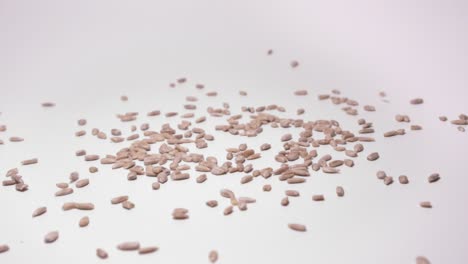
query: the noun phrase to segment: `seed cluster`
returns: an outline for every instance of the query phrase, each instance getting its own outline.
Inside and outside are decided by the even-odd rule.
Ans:
[[[292,188],[285,188],[283,197],[278,198],[279,206],[289,206],[290,202],[301,198],[301,193],[293,188],[299,184],[305,184],[311,175],[318,173],[337,174],[354,167],[355,163],[362,162],[361,155],[369,162],[377,162],[381,157],[379,153],[373,149],[372,142],[406,134],[406,130],[402,128],[376,134],[374,124],[361,118],[356,121],[361,128],[356,132],[341,126],[338,121],[325,119],[313,120],[305,120],[297,117],[305,114],[305,108],[298,108],[295,116],[283,117],[287,111],[284,107],[276,104],[255,106],[242,106],[239,112],[231,109],[229,103],[223,103],[221,107],[208,107],[205,115],[195,116],[194,110],[198,109],[199,98],[187,95],[183,107],[188,113],[149,111],[145,116],[154,118],[159,116],[180,121],[175,127],[166,122],[159,127],[152,127],[150,123],[133,124],[141,115],[137,112],[129,112],[115,115],[120,122],[131,123],[130,129],[131,133],[127,135],[119,129],[115,128],[108,130],[96,128],[87,128],[87,119],[82,118],[75,122],[81,128],[74,133],[76,137],[94,137],[122,147],[114,153],[89,154],[85,149],[76,150],[74,154],[88,164],[94,164],[87,169],[91,173],[99,173],[98,163],[125,172],[127,181],[135,181],[142,177],[148,177],[155,180],[151,183],[151,188],[156,191],[166,187],[166,183],[193,180],[200,185],[211,178],[229,175],[239,176],[239,184],[246,185],[261,178],[271,181],[277,180]],[[197,151],[216,144],[215,135],[209,134],[208,129],[199,126],[210,118],[223,121],[213,127],[215,133],[239,137],[260,137],[265,130],[285,129],[289,131],[269,143],[263,143],[257,148],[243,144],[225,147],[225,157],[206,156]],[[220,192],[221,200],[213,199],[203,202],[226,217],[246,210],[258,201],[252,197],[236,195],[231,189],[223,188]],[[75,196],[75,190],[87,187],[92,182],[90,178],[80,178],[79,173],[75,171],[70,173],[67,181],[55,183],[57,189],[54,195],[58,197],[71,195]],[[335,105],[345,105],[340,109],[350,116],[359,116],[359,102],[341,95],[340,90],[332,90],[330,94],[321,94],[317,97],[319,101],[329,101]],[[24,181],[17,168],[11,168],[6,173],[7,179],[2,182],[3,186],[15,186],[16,191],[23,192],[30,188]],[[160,248],[153,246],[141,247],[137,240],[118,244],[117,249],[123,251],[136,251],[140,254],[147,254],[155,252]],[[118,205],[127,210],[139,210],[126,194],[108,198],[111,205]],[[62,206],[62,211],[77,210],[84,211],[96,209],[93,202],[65,202]],[[189,209],[180,207],[172,209],[173,220],[189,220]],[[254,161],[269,153],[273,153],[274,158],[268,167],[254,166]],[[462,114],[457,119],[449,121],[461,131],[468,125],[468,115]],[[381,169],[375,175],[386,185],[393,185],[394,178]],[[55,243],[59,237],[59,231],[51,231],[44,236],[44,243]],[[315,202],[325,203],[332,195],[317,193],[308,198]],[[292,230],[300,232],[307,232],[306,225],[298,223],[289,223],[288,227]],[[47,206],[40,206],[32,212],[32,217],[35,218],[47,213]],[[168,85],[173,88],[189,83],[186,77],[181,77]],[[397,114],[394,119],[399,123],[411,123],[409,115]],[[401,174],[397,179],[402,186],[417,180]],[[83,215],[78,222],[78,227],[85,228],[90,224],[90,217]],[[96,248],[96,256],[102,260],[110,257],[105,249]],[[217,250],[211,250],[208,255],[209,262],[216,263],[219,257]],[[433,173],[426,178],[429,183],[435,183],[441,180],[439,173]],[[39,158],[31,158],[21,161],[22,166],[38,164]],[[304,88],[293,92],[295,96],[308,97],[310,92]],[[336,186],[335,193],[336,197],[345,197],[344,186]],[[376,112],[376,106],[366,104],[361,108],[367,112]],[[428,209],[433,207],[431,202],[424,200],[419,203],[420,207]],[[421,97],[410,100],[411,105],[420,105],[425,102]],[[23,142],[23,138],[11,135],[9,142]],[[262,192],[270,192],[273,184],[263,184]],[[413,124],[408,132],[422,130],[422,126]],[[0,244],[0,254],[10,250],[8,245]],[[204,93],[208,97],[218,97],[217,90]],[[318,154],[322,146],[328,146],[331,152]],[[46,108],[54,107],[56,103],[46,102],[41,105]],[[293,60],[289,66],[296,69],[299,65],[299,61]],[[201,90],[206,87],[202,84],[196,84],[194,88]],[[248,96],[247,91],[240,90],[239,95],[243,97]],[[0,133],[7,130],[7,125],[0,125]],[[123,94],[120,98],[123,103],[130,99]],[[443,122],[449,120],[444,115],[438,118]],[[418,263],[424,263],[425,257],[418,257]],[[282,148],[274,149],[275,143],[282,144]],[[268,50],[266,55],[273,56],[273,50]],[[342,154],[346,155],[344,159],[335,158]],[[383,98],[387,95],[382,91],[379,96]]]

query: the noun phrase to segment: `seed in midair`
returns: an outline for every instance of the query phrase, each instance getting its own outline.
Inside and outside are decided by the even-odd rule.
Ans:
[[[385,172],[383,171],[378,171],[376,174],[377,178],[382,180],[385,179],[386,175],[387,176]]]
[[[386,176],[384,179],[384,184],[387,185],[391,185],[393,182],[393,177],[389,176]]]
[[[265,185],[264,185],[262,189],[263,189],[263,191],[267,192],[271,191],[272,188],[271,185],[267,184]]]
[[[51,243],[55,242],[58,238],[59,236],[59,232],[57,231],[54,231],[47,233],[45,237],[44,238],[44,242],[47,243]]]
[[[77,181],[75,184],[76,187],[78,188],[82,188],[88,185],[89,183],[89,179],[85,178],[87,179],[82,179]]]
[[[372,161],[374,161],[378,159],[379,158],[379,154],[376,152],[374,152],[372,153],[367,156],[367,160]]]
[[[130,241],[132,242],[124,242],[118,245],[117,244],[117,249],[124,251],[131,251],[138,250],[140,247],[140,243],[135,241]]]
[[[81,218],[79,222],[79,226],[81,227],[85,227],[88,226],[90,221],[89,222],[89,217],[87,216],[85,216]]]
[[[33,212],[32,217],[37,217],[47,212],[47,208],[45,207],[40,207],[36,209]]]
[[[184,208],[175,208],[172,213],[173,219],[178,220],[182,220],[187,219],[189,218],[188,214],[188,210]]]
[[[338,197],[343,197],[345,192],[344,191],[343,187],[339,186],[337,186],[336,189],[336,193]]]
[[[398,179],[400,183],[401,184],[408,184],[409,182],[408,177],[405,175],[401,175],[401,177],[400,175]]]
[[[122,202],[122,207],[125,209],[130,210],[134,208],[135,206],[135,204],[127,200],[127,201]]]
[[[96,254],[99,258],[104,259],[108,258],[108,253],[103,249],[99,248],[96,250]]]
[[[219,203],[215,200],[210,200],[206,202],[206,205],[212,208],[216,207],[218,204]]]
[[[416,264],[431,264],[429,260],[425,257],[423,256],[419,256],[417,257],[416,258]]]
[[[209,257],[208,255],[209,260],[211,263],[215,263],[218,259],[218,252],[215,250],[213,250],[209,252]]]
[[[223,212],[224,215],[230,215],[233,211],[233,206],[229,206],[225,208]]]
[[[307,230],[305,225],[294,223],[290,223],[289,225],[288,223],[288,227],[293,230],[296,231],[301,232],[305,232]]]
[[[292,197],[296,197],[300,196],[300,193],[298,191],[294,190],[286,190],[285,192],[286,196]]]
[[[430,201],[423,201],[421,202],[420,203],[420,207],[425,208],[432,208],[432,205]]]
[[[38,159],[37,158],[33,158],[33,159],[24,160],[20,163],[23,165],[29,165],[38,163]]]
[[[295,68],[299,66],[299,62],[295,60],[294,60],[290,62],[290,66],[293,68]]]
[[[281,200],[281,204],[282,206],[286,206],[289,205],[289,199],[287,196],[285,197]]]
[[[153,246],[149,247],[143,247],[139,249],[138,253],[142,255],[143,254],[149,254],[157,251],[160,248]]]
[[[414,99],[413,99],[409,102],[414,105],[421,104],[425,101],[421,98],[416,98]]]
[[[0,247],[0,254],[5,252],[9,251],[9,246],[5,244],[1,244]]]
[[[324,195],[313,195],[312,198],[313,201],[324,201]]]
[[[428,181],[429,183],[433,183],[439,181],[440,179],[440,175],[438,173],[434,173],[432,174],[428,177]]]

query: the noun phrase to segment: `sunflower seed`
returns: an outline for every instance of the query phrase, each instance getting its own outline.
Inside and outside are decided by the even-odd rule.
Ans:
[[[77,150],[75,153],[76,156],[81,156],[86,155],[86,151],[84,150]]]
[[[422,201],[424,202],[420,202],[420,207],[425,208],[432,208],[432,206],[431,202],[427,201]]]
[[[372,153],[367,156],[367,160],[372,161],[374,161],[378,159],[379,158],[379,154],[376,152],[374,152]]]
[[[127,201],[122,202],[122,207],[128,210],[130,210],[134,208],[135,206],[135,204],[127,200]]]
[[[152,246],[154,247],[144,247],[139,249],[138,253],[141,254],[149,254],[155,252],[160,248],[156,247]]]
[[[9,251],[9,246],[5,244],[1,244],[3,245],[0,245],[0,254],[5,252]]]
[[[440,180],[440,175],[438,173],[434,173],[432,174],[428,177],[428,181],[429,183],[438,182],[436,181]]]
[[[108,258],[108,254],[104,249],[99,248],[96,250],[96,254],[99,258],[103,259],[107,259]]]
[[[426,257],[422,256],[418,256],[416,259],[416,264],[431,264],[429,260]]]
[[[85,155],[85,161],[94,161],[99,159],[99,155]]]
[[[241,178],[241,184],[244,184],[249,182],[253,180],[253,176],[249,175],[247,175]]]
[[[188,219],[189,218],[188,214],[188,210],[184,208],[177,208],[175,209],[174,209],[172,214],[173,218],[173,219],[180,220]]]
[[[89,179],[85,178],[85,179],[78,180],[75,184],[76,188],[81,188],[87,186],[89,183]]]
[[[295,197],[301,196],[300,195],[300,193],[298,191],[294,190],[286,190],[285,192],[286,196]]]
[[[32,214],[32,217],[37,217],[47,212],[47,208],[45,207],[40,207],[36,209],[35,209]]]
[[[206,181],[207,179],[207,178],[206,174],[202,174],[200,175],[196,178],[196,182],[198,183],[202,183]]]
[[[38,159],[37,158],[33,158],[33,159],[24,160],[20,163],[23,165],[29,165],[38,163]]]
[[[378,171],[376,174],[377,178],[382,180],[385,179],[386,175],[387,176],[385,172],[383,171]]]
[[[215,263],[218,259],[218,252],[215,250],[213,250],[209,252],[209,257],[208,255],[209,260],[211,263]]]
[[[79,226],[81,227],[85,227],[89,225],[89,217],[87,216],[85,216],[81,218],[79,222]]]
[[[282,206],[286,206],[289,205],[289,199],[287,196],[285,197],[281,200],[281,204]]]
[[[117,249],[124,251],[134,251],[139,249],[140,247],[140,243],[135,241],[130,241],[132,242],[124,242],[118,245],[117,244]]]
[[[57,231],[53,231],[48,233],[47,233],[45,237],[44,238],[44,242],[47,243],[52,243],[56,241],[59,237],[59,232]]]
[[[233,206],[229,206],[225,208],[223,212],[224,215],[230,215],[233,211]]]
[[[10,142],[21,142],[25,140],[21,137],[13,136],[15,137],[11,137],[9,138]]]
[[[290,223],[289,225],[288,223],[288,227],[293,230],[296,231],[301,232],[305,232],[307,230],[305,225],[294,223]]]
[[[210,200],[206,202],[206,205],[213,208],[217,206],[218,204],[219,203],[215,200]]]
[[[422,98],[416,98],[411,100],[410,99],[410,103],[414,105],[421,104],[424,102]]]
[[[386,177],[382,180],[384,180],[384,184],[387,185],[391,185],[393,182],[393,177],[389,176],[384,176]]]
[[[408,176],[402,175],[401,176],[400,175],[398,179],[401,185],[402,184],[408,184],[409,182],[408,178],[406,177]]]
[[[94,204],[90,203],[82,203],[72,202],[68,202],[63,204],[62,209],[66,211],[69,210],[73,209],[84,210],[93,210],[94,208]]]
[[[338,197],[343,197],[344,195],[344,191],[343,187],[339,186],[337,186],[336,189],[336,193]]]
[[[299,66],[299,62],[294,60],[295,61],[291,61],[290,64],[290,66],[293,68],[295,68]]]
[[[324,201],[324,196],[322,195],[313,195],[312,198],[313,201]]]
[[[111,204],[118,204],[128,200],[129,197],[125,195],[126,196],[118,196],[111,199]]]
[[[55,193],[55,196],[60,197],[58,196],[63,196],[71,194],[74,192],[73,189],[69,188],[64,188],[62,189],[61,189]]]

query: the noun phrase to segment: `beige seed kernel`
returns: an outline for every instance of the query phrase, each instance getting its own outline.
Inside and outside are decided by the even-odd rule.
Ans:
[[[229,206],[225,208],[223,212],[224,215],[230,215],[233,211],[233,206]]]
[[[57,183],[56,186],[57,187],[63,189],[68,188],[69,186],[69,184],[64,182],[59,182],[61,183]]]
[[[430,201],[423,201],[419,203],[420,207],[425,208],[432,208],[432,205]]]
[[[125,209],[130,210],[134,208],[135,206],[135,204],[127,200],[127,201],[122,202],[122,207]]]
[[[298,191],[294,190],[286,190],[285,192],[286,196],[292,197],[296,197],[300,196],[300,193]]]
[[[295,223],[292,223],[288,224],[288,227],[293,230],[296,231],[301,232],[305,232],[307,229],[305,225]]]
[[[417,258],[416,256],[416,264],[431,264],[431,263],[426,257],[422,256],[418,256]]]
[[[209,252],[209,257],[208,255],[209,260],[211,263],[215,263],[218,259],[218,252],[215,250],[213,250]]]
[[[343,197],[345,193],[343,187],[339,186],[337,186],[336,189],[336,193],[338,197]]]
[[[322,194],[318,195],[313,195],[312,198],[313,201],[324,201],[325,197],[324,199],[324,195],[320,195]]]
[[[117,245],[117,249],[124,251],[134,251],[139,249],[140,247],[140,243],[135,241],[132,241],[128,242],[124,242]]]
[[[421,98],[416,98],[411,100],[410,99],[410,103],[414,105],[421,104],[425,101]]]
[[[35,209],[32,214],[32,217],[37,217],[46,213],[47,212],[47,208],[45,207],[40,207],[36,209]]]
[[[111,199],[111,204],[118,204],[128,200],[129,197],[125,195],[123,196],[118,196]]]
[[[287,196],[285,197],[281,200],[281,204],[282,206],[286,206],[289,205],[289,199]]]
[[[188,210],[184,208],[175,208],[172,213],[173,219],[178,220],[182,220],[187,219],[189,218],[188,214]]]
[[[428,177],[428,181],[429,183],[433,183],[439,181],[440,179],[440,175],[438,173],[434,173],[432,174]]]
[[[38,159],[37,158],[33,158],[33,159],[24,160],[20,163],[23,165],[29,165],[38,163]]]
[[[96,250],[96,254],[99,258],[103,259],[107,259],[108,257],[108,253],[103,249],[99,248],[97,249]]]
[[[367,160],[372,161],[374,161],[378,159],[379,158],[379,154],[376,152],[374,152],[372,153],[367,156]]]
[[[152,247],[143,247],[139,249],[138,253],[141,254],[148,254],[156,252],[159,248],[154,246],[150,246]]]
[[[216,207],[218,204],[219,203],[215,200],[210,200],[206,202],[206,205],[212,208]]]
[[[44,242],[47,243],[52,243],[56,241],[59,237],[59,232],[57,231],[54,231],[47,233],[44,238]]]
[[[65,196],[73,193],[74,192],[73,189],[69,188],[64,188],[62,189],[61,189],[55,193],[55,196],[59,197],[60,196]]]
[[[89,179],[85,178],[85,179],[78,180],[75,184],[76,188],[82,188],[88,185],[89,183]]]
[[[206,174],[202,174],[200,175],[196,178],[196,182],[198,183],[202,183],[206,181],[207,179],[207,178]]]
[[[272,190],[272,186],[268,184],[267,184],[263,186],[262,189],[262,190],[266,192],[270,192]]]
[[[408,184],[409,182],[408,178],[406,177],[408,176],[402,175],[401,176],[400,175],[398,179],[401,185],[402,184]]]
[[[5,244],[0,244],[0,254],[5,252],[9,251],[9,246]]]
[[[79,221],[79,225],[80,227],[84,227],[88,226],[90,221],[89,222],[89,217],[87,216],[82,217]]]

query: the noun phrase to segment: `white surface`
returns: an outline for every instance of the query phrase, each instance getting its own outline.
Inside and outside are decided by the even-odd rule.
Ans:
[[[10,252],[0,255],[0,263],[99,263],[94,251],[99,246],[109,251],[108,263],[208,263],[208,250],[217,249],[222,263],[413,263],[416,256],[425,255],[434,263],[465,263],[467,259],[468,215],[465,208],[468,199],[466,169],[468,149],[467,134],[457,131],[455,126],[438,121],[439,114],[454,119],[461,113],[467,113],[467,8],[464,1],[322,1],[201,1],[1,1],[0,6],[0,112],[0,123],[9,127],[0,137],[6,143],[0,147],[0,174],[17,165],[31,190],[20,194],[11,188],[1,187],[0,243],[10,244]],[[142,178],[134,182],[127,182],[125,172],[99,165],[99,173],[87,174],[88,164],[73,155],[75,150],[83,148],[92,153],[104,155],[123,147],[89,136],[93,126],[107,131],[116,127],[128,130],[129,124],[120,123],[115,114],[130,111],[182,111],[185,95],[199,96],[197,115],[205,114],[206,107],[230,102],[233,114],[245,105],[252,106],[277,103],[285,106],[291,116],[299,106],[307,109],[303,119],[334,118],[344,127],[357,131],[356,118],[345,115],[338,106],[316,100],[316,95],[336,88],[351,98],[377,107],[377,113],[362,113],[362,117],[375,123],[377,143],[368,144],[365,153],[380,151],[381,159],[372,163],[365,160],[365,155],[357,159],[355,169],[344,169],[340,175],[313,174],[305,185],[289,186],[273,177],[266,181],[259,178],[246,185],[239,185],[240,175],[212,176],[203,184],[195,184],[194,179],[184,182],[169,182],[158,191],[151,190],[152,178]],[[280,148],[279,138],[286,130],[266,128],[261,137],[249,139],[214,133],[213,127],[223,120],[212,118],[201,126],[217,137],[206,153],[224,158],[224,148],[246,142],[253,148],[267,141]],[[218,195],[222,187],[232,188],[238,195],[256,197],[258,202],[245,211],[223,217],[222,210],[228,203]],[[91,179],[91,184],[67,197],[54,198],[55,183],[66,180],[73,170]],[[392,117],[398,113],[407,115],[424,129],[401,137],[382,139],[381,132],[410,125],[397,124]],[[138,240],[144,245],[158,245],[161,251],[147,256],[117,251],[114,246],[126,240]],[[395,176],[407,174],[411,184],[384,186],[374,175],[380,168]],[[91,212],[61,211],[62,202],[73,201],[94,201],[97,209]],[[127,194],[137,207],[130,211],[109,204],[110,197]],[[285,189],[301,190],[301,198],[291,198],[287,209],[278,205]],[[190,208],[190,220],[173,221],[170,215],[174,207]],[[74,138],[78,118],[88,118],[87,137]],[[143,115],[136,123],[149,122],[154,130],[167,121],[174,123],[179,119],[147,118]],[[270,149],[261,160],[253,162],[258,168],[277,165]],[[48,246],[42,242],[44,234],[52,230],[60,230],[60,239]],[[307,224],[308,232],[299,234],[286,228],[289,221]],[[189,83],[174,90],[166,85],[178,77],[188,77]],[[49,208],[48,214],[31,220],[32,210],[43,205]],[[432,172],[440,172],[442,181],[429,185],[425,179]],[[339,200],[333,195],[336,184],[344,187],[347,195]],[[310,197],[316,193],[326,194],[326,202],[314,204]],[[90,215],[90,227],[78,228],[79,217]],[[38,165],[20,166],[20,160],[39,157]],[[434,207],[431,211],[417,207],[421,200],[431,200]],[[221,203],[217,209],[208,208],[203,202],[215,198]],[[309,89],[309,97],[295,97],[292,93],[297,89]],[[419,106],[409,105],[408,100],[422,96],[426,102]],[[54,109],[42,109],[40,103],[49,100],[58,103]],[[5,139],[14,135],[25,137],[23,143],[10,143]],[[382,103],[377,93],[382,90],[387,92],[390,104]],[[266,182],[273,184],[273,192],[263,193],[260,187]],[[291,71],[288,63],[293,59],[300,60],[300,68]],[[203,93],[218,90],[219,97],[207,98]],[[193,87],[198,81],[208,87],[202,92]],[[249,97],[238,97],[238,90],[248,90]],[[275,50],[274,57],[264,55],[269,47]],[[119,100],[121,94],[130,96],[125,104]],[[319,148],[319,154],[327,154],[326,148]]]

